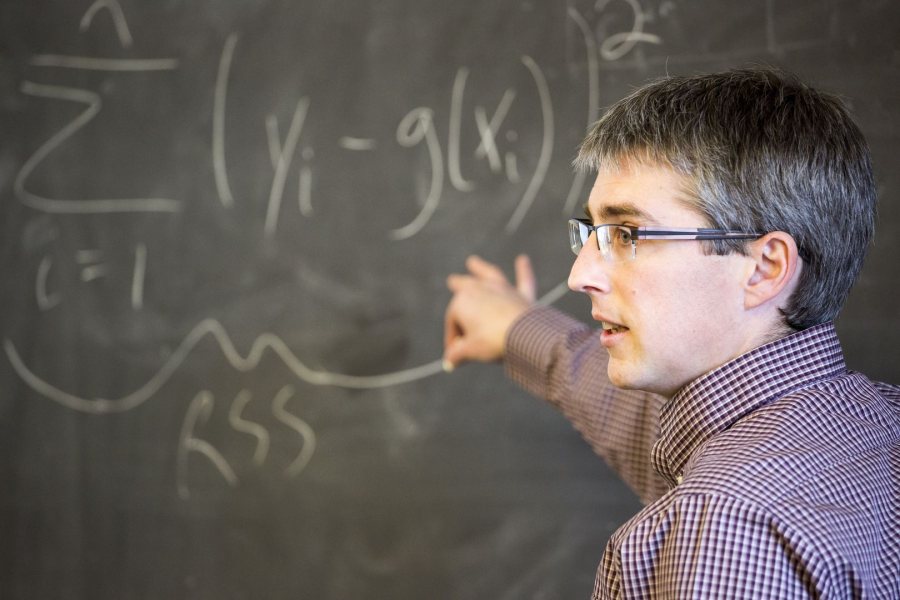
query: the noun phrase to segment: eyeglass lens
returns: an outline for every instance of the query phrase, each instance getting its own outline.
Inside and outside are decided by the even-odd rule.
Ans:
[[[594,228],[578,220],[572,219],[569,223],[569,229],[570,247],[574,254],[578,255],[593,231],[597,234],[597,247],[601,255],[608,259],[634,258],[635,249],[631,239],[632,234],[630,229],[613,225],[604,225]]]

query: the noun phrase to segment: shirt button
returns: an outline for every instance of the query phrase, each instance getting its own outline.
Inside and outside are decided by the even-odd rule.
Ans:
[[[683,474],[679,474],[675,476],[676,485],[680,485],[683,481]]]

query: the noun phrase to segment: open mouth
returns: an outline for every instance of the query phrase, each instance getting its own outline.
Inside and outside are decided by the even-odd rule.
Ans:
[[[613,334],[623,332],[629,330],[625,326],[614,323],[603,321],[601,321],[602,330],[606,333]]]

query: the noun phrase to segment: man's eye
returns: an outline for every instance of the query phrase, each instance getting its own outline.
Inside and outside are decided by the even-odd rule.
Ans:
[[[632,242],[632,235],[630,230],[625,228],[617,228],[615,234],[616,242],[623,245],[630,245]]]

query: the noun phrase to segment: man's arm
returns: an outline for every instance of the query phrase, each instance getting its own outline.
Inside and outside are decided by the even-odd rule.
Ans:
[[[658,412],[662,399],[650,394],[620,390],[610,384],[606,375],[607,353],[599,344],[596,334],[590,327],[554,309],[535,305],[536,287],[534,275],[527,257],[516,259],[516,286],[511,285],[499,267],[473,256],[467,262],[469,274],[449,276],[448,286],[454,295],[448,307],[445,320],[445,361],[454,367],[468,360],[487,362],[503,360],[508,376],[525,389],[557,406],[589,443],[646,503],[654,500],[667,490],[666,484],[654,471],[650,461],[650,450],[657,437]]]
[[[650,460],[651,450],[658,437],[658,417],[663,398],[649,393],[618,389],[610,383],[607,376],[608,354],[599,342],[598,333],[586,325],[550,307],[533,307],[516,321],[509,332],[504,363],[509,377],[528,391],[551,402],[563,413],[591,446],[619,475],[644,503],[650,503],[668,491],[668,485],[656,472]]]

